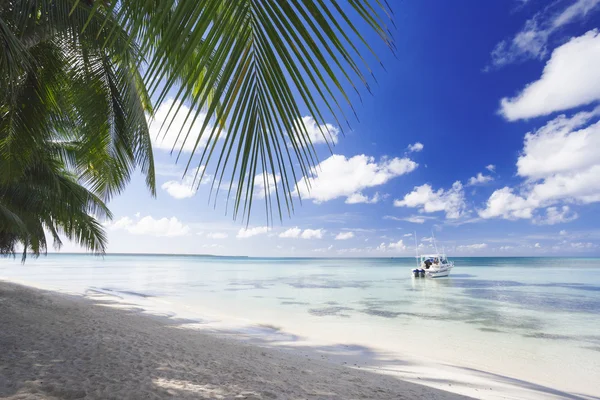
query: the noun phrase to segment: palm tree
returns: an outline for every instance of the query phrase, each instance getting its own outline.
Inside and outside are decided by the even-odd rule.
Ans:
[[[140,58],[137,48],[122,29],[115,29],[113,44],[109,47],[100,45],[92,29],[100,30],[105,18],[91,18],[91,8],[79,7],[68,17],[69,10],[58,8],[61,2],[0,2],[0,41],[5,49],[0,56],[0,72],[4,78],[0,82],[0,254],[14,254],[20,243],[24,257],[30,249],[36,256],[47,249],[46,232],[54,238],[55,245],[60,246],[59,232],[96,252],[104,252],[106,241],[101,225],[90,213],[100,217],[111,217],[103,202],[124,188],[135,167],[140,167],[153,194],[155,190],[153,158],[145,112],[153,112],[136,64]],[[14,7],[28,3],[28,10],[19,10]],[[62,18],[55,15],[65,12]],[[84,31],[85,23],[90,30]]]
[[[263,176],[267,209],[292,214],[297,178],[309,175],[318,159],[301,117],[307,113],[322,127],[329,116],[341,127],[348,122],[345,110],[351,109],[349,87],[357,91],[358,81],[369,90],[367,74],[372,74],[366,58],[379,61],[360,31],[370,28],[393,50],[393,43],[387,27],[391,12],[384,0],[212,0],[192,1],[170,0],[0,0],[0,97],[0,185],[12,185],[37,163],[33,153],[55,145],[63,146],[53,159],[61,165],[57,170],[72,176],[100,201],[122,191],[135,167],[140,167],[153,194],[155,190],[154,170],[146,116],[169,98],[174,99],[162,131],[166,133],[184,103],[189,107],[184,126],[202,126],[178,131],[180,148],[173,147],[178,160],[187,141],[195,148],[186,161],[186,170],[211,163],[211,168],[195,168],[198,180],[207,170],[214,174],[213,188],[217,191],[225,180],[227,196],[233,198],[233,216],[250,216],[256,176]],[[272,204],[270,188],[274,189],[275,208]],[[0,205],[6,208],[6,200],[0,197]]]
[[[0,254],[14,254],[20,244],[22,248],[22,258],[24,262],[28,250],[37,255],[47,250],[46,231],[53,237],[56,248],[62,244],[60,234],[96,253],[104,253],[106,246],[106,239],[104,231],[95,216],[111,218],[110,211],[98,196],[79,184],[77,177],[69,173],[53,151],[39,152],[52,157],[36,157],[21,174],[20,179],[0,185]]]

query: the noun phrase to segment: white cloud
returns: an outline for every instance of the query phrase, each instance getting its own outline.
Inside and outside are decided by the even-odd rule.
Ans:
[[[224,239],[228,237],[228,233],[218,232],[207,233],[206,237],[210,239]]]
[[[570,222],[578,218],[578,214],[575,212],[571,212],[570,207],[565,205],[561,208],[555,207],[550,207],[546,208],[546,213],[544,217],[540,216],[533,220],[534,223],[540,225],[552,225],[560,223],[565,223]]]
[[[354,237],[354,233],[349,231],[350,232],[340,232],[337,236],[336,234],[335,240],[346,240],[350,239]]]
[[[318,239],[322,238],[324,231],[323,229],[307,229],[303,230],[297,227],[293,227],[277,235],[281,238],[290,238],[313,239]]]
[[[479,216],[486,219],[500,217],[507,219],[529,219],[533,217],[533,212],[537,205],[532,203],[532,201],[513,193],[513,189],[505,186],[504,188],[494,191],[487,202],[486,208],[478,212]]]
[[[479,185],[487,183],[492,181],[495,179],[491,176],[487,175],[483,175],[482,173],[478,173],[475,177],[471,177],[468,182],[469,187],[470,186]]]
[[[505,187],[494,192],[488,200],[486,209],[478,212],[481,218],[501,217],[508,219],[524,218],[529,219],[534,217],[534,211],[539,208],[551,207],[559,203],[591,203],[600,201],[600,160],[597,156],[597,150],[600,146],[600,123],[599,119],[600,107],[590,112],[581,112],[569,118],[562,115],[552,120],[536,131],[528,133],[525,137],[523,150],[517,161],[517,173],[526,180],[519,189]],[[540,221],[548,219],[560,221],[560,218],[553,214],[557,209],[545,218],[537,217]],[[562,222],[572,219],[575,214],[562,215]]]
[[[403,237],[412,237],[415,235],[411,233],[406,233],[408,234],[404,234]]]
[[[191,182],[187,183],[175,181],[169,181],[160,186],[164,190],[172,197],[178,199],[182,199],[192,197],[197,191],[195,186]]]
[[[579,249],[577,250],[584,249],[589,249],[598,247],[598,245],[590,242],[573,242],[569,245],[574,249]]]
[[[378,203],[381,199],[382,196],[377,192],[370,198],[362,194],[363,193],[355,193],[350,195],[345,201],[346,204],[357,204],[361,203],[370,204],[374,204]]]
[[[587,127],[577,130],[592,119],[600,114],[600,107],[588,112],[580,112],[569,118],[564,115],[560,115],[536,131],[525,134],[524,149],[517,162],[518,175],[530,179],[537,179],[549,177],[557,173],[581,171],[600,163],[597,150],[600,146],[600,121]]]
[[[326,248],[317,248],[312,250],[313,252],[324,253],[322,252],[327,252],[332,250],[334,246],[332,245],[331,245]]]
[[[493,172],[495,172],[496,168],[496,166],[492,164],[490,164],[485,167],[488,171]]]
[[[562,230],[558,233],[562,236],[568,235],[567,234],[568,232],[566,230]]]
[[[541,243],[535,243],[534,248],[540,248],[543,247],[539,244]]]
[[[109,230],[124,230],[135,235],[143,235],[163,237],[171,237],[187,235],[190,231],[189,226],[185,225],[175,217],[156,219],[149,215],[135,221],[128,217],[123,217],[116,221],[107,223],[106,226]]]
[[[271,196],[275,194],[276,186],[280,183],[281,179],[280,175],[273,176],[275,175],[268,173],[265,174],[261,173],[255,176],[254,181],[254,196],[260,199],[264,199],[267,194]],[[266,187],[269,190],[265,190]]]
[[[189,152],[193,151],[199,133],[207,117],[205,112],[200,112],[197,118],[192,125],[195,115],[195,110],[187,119],[190,108],[183,104],[177,112],[180,102],[175,103],[173,99],[168,99],[162,103],[156,111],[153,119],[149,121],[149,127],[153,148],[171,151],[173,149],[178,152],[182,147],[184,152]],[[210,122],[198,144],[198,148],[203,148],[206,144],[214,125]],[[226,133],[224,129],[221,133],[222,138]],[[169,111],[173,105],[173,111],[169,115]],[[185,140],[188,131],[190,132],[189,137]],[[162,130],[160,129],[164,122],[165,124]],[[175,118],[171,118],[176,111]],[[173,121],[170,127],[171,120]]]
[[[553,2],[550,6],[539,12],[526,22],[524,27],[510,40],[505,40],[499,43],[492,52],[492,66],[499,67],[512,63],[522,61],[529,59],[542,59],[547,53],[547,44],[552,34],[556,32],[566,25],[580,20],[595,10],[600,2],[600,0],[576,0],[572,4],[565,8],[559,10],[555,10],[555,5],[560,5],[565,2]]]
[[[600,85],[592,83],[600,81],[600,36],[597,30],[593,30],[580,37],[573,38],[568,42],[555,49],[545,67],[540,79],[529,84],[514,98],[502,98],[500,112],[507,119],[511,121],[541,116],[591,103],[600,99]]]
[[[200,179],[204,170],[204,165],[188,172],[184,178],[180,180],[171,180],[166,182],[161,185],[161,188],[167,192],[172,197],[176,199],[182,199],[194,196],[200,184],[205,184],[210,183],[212,178],[208,175],[203,175],[201,182]]]
[[[313,178],[302,178],[298,183],[299,194],[304,198],[311,199],[316,203],[328,201],[340,197],[350,198],[354,195],[360,194],[366,188],[383,185],[393,178],[409,173],[417,167],[417,163],[407,158],[382,159],[378,162],[372,157],[364,155],[359,155],[349,158],[342,155],[333,155],[311,170]]]
[[[292,228],[291,228],[279,234],[279,237],[282,238],[298,238],[300,235],[302,231],[300,228],[296,227]]]
[[[321,229],[305,229],[300,236],[300,238],[305,239],[321,239],[324,231]]]
[[[260,227],[256,227],[245,229],[243,228],[239,230],[236,236],[238,238],[247,238],[252,237],[257,235],[261,235],[267,233],[270,229],[266,226],[262,226]]]
[[[430,216],[417,215],[413,215],[406,217],[398,217],[386,215],[382,218],[385,219],[397,221],[404,221],[412,223],[421,224],[423,224],[425,221],[430,220],[436,219],[436,217]]]
[[[435,192],[429,184],[425,184],[414,188],[413,192],[406,194],[402,200],[394,200],[394,206],[399,207],[409,207],[414,208],[419,207],[421,212],[429,213],[441,211],[445,211],[447,219],[456,219],[463,215],[466,206],[465,201],[463,187],[461,183],[457,180],[449,190],[440,189]]]
[[[339,128],[331,124],[327,123],[323,125],[318,125],[312,117],[308,116],[303,116],[302,120],[306,128],[311,141],[313,145],[321,143],[337,144],[338,140],[338,136],[340,132]]]
[[[418,142],[408,146],[407,148],[409,152],[419,152],[423,150],[424,146],[422,143]]]
[[[388,244],[388,249],[397,250],[405,250],[406,248],[405,243],[404,245],[403,240],[400,240],[396,242],[392,242]]]
[[[406,246],[403,242],[403,240],[400,240],[396,242],[391,242],[387,244],[383,242],[374,250],[378,251],[401,251],[406,250]]]
[[[489,246],[485,243],[480,243],[476,244],[466,245],[461,245],[456,247],[456,250],[460,252],[469,252],[486,249]]]

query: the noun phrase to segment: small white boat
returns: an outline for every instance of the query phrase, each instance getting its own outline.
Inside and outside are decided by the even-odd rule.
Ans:
[[[416,231],[414,236],[415,240],[415,247],[417,264],[417,268],[412,269],[412,273],[415,278],[422,277],[436,278],[449,276],[451,271],[454,266],[453,262],[448,260],[446,254],[442,253],[438,253],[437,243],[436,243],[434,235],[432,231],[432,239],[436,253],[419,256],[418,249],[418,243],[416,233]]]
[[[416,277],[423,277],[436,278],[449,276],[451,271],[454,266],[453,262],[448,260],[447,256],[444,254],[438,253],[436,254],[420,255],[419,267],[412,270],[413,276]]]

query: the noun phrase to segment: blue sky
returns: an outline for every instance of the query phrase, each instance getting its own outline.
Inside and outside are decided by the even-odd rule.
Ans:
[[[600,73],[600,0],[572,0],[566,1],[516,0],[476,1],[457,3],[426,0],[391,2],[395,12],[397,55],[393,56],[375,36],[369,37],[387,70],[374,67],[378,83],[372,85],[373,96],[363,91],[362,102],[354,100],[360,122],[354,121],[342,136],[331,118],[331,131],[339,134],[332,155],[324,143],[315,143],[322,164],[310,193],[300,191],[304,200],[292,217],[267,227],[262,202],[257,202],[247,230],[243,220],[234,221],[226,212],[224,197],[208,205],[209,185],[201,184],[196,192],[181,175],[184,165],[169,154],[170,140],[154,143],[159,187],[157,199],[152,199],[138,175],[123,194],[110,202],[115,218],[106,224],[110,242],[108,252],[186,253],[263,256],[409,256],[415,254],[413,232],[417,232],[421,249],[429,248],[432,230],[451,256],[480,255],[600,255],[600,245]],[[318,142],[317,127],[307,118],[308,127],[313,128]],[[78,248],[67,243],[63,250],[73,251]]]

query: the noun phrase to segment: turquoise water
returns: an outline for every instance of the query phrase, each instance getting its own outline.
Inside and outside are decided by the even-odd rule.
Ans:
[[[314,341],[354,344],[386,353],[389,360],[406,356],[519,378],[523,378],[552,387],[600,396],[600,388],[594,377],[600,378],[600,258],[452,258],[456,266],[450,278],[432,279],[414,279],[409,275],[415,259],[297,259],[130,255],[110,255],[103,258],[79,255],[50,255],[37,259],[30,259],[23,265],[17,260],[0,260],[0,278],[30,283],[51,289],[82,293],[103,292],[132,302],[160,304],[161,310],[203,321],[226,321],[255,326],[271,326]]]

